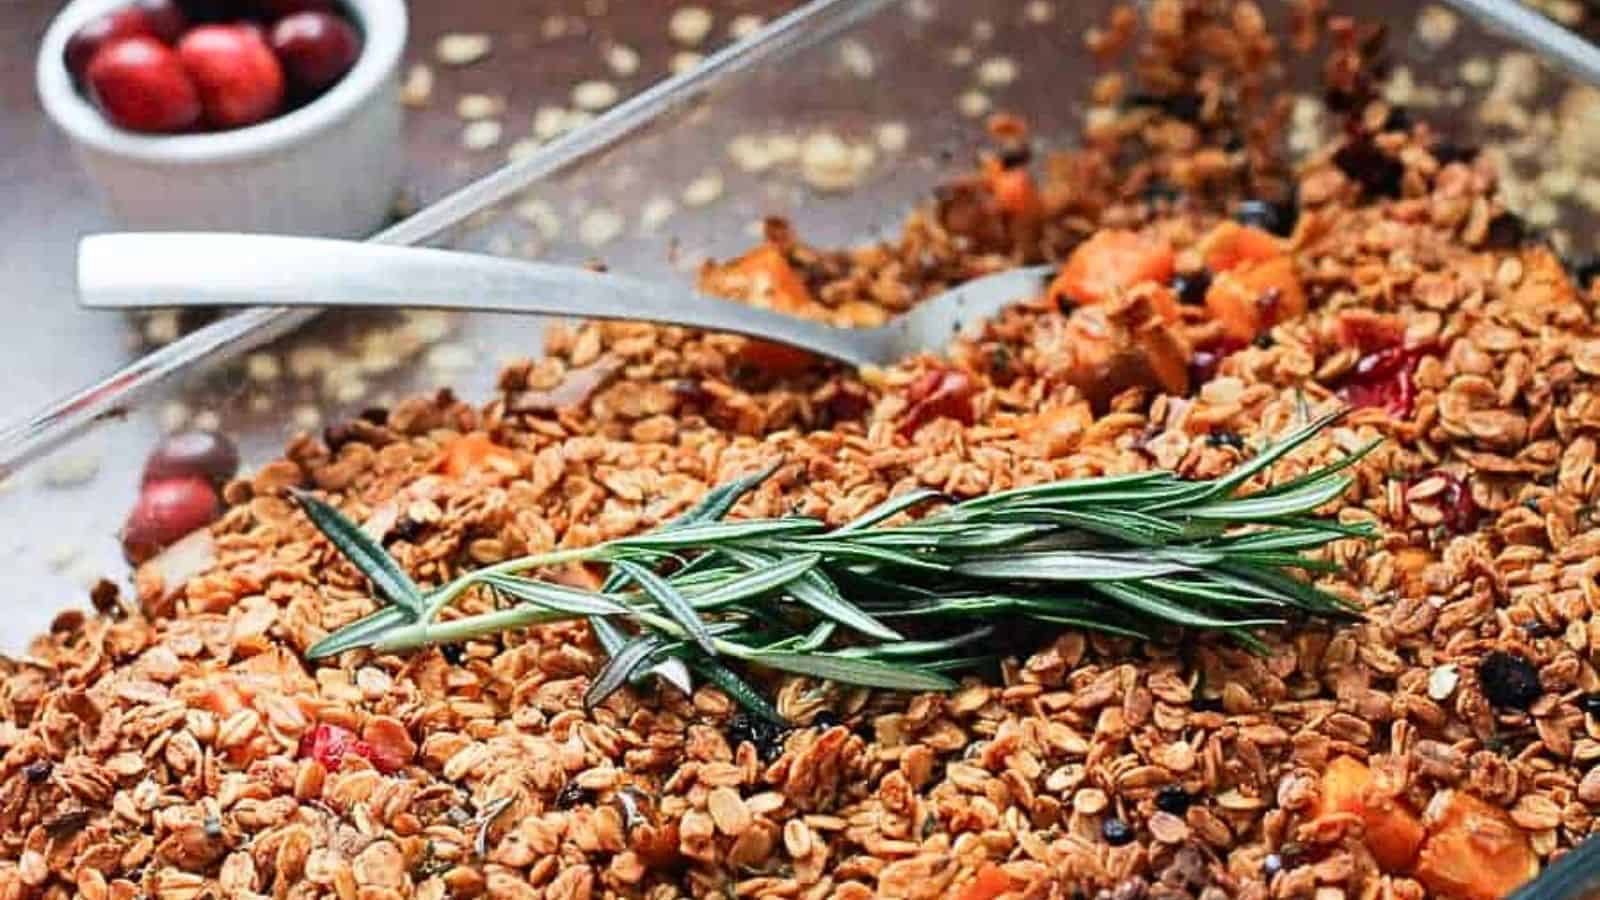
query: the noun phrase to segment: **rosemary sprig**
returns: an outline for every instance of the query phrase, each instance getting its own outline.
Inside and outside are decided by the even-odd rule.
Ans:
[[[394,652],[580,617],[589,621],[609,659],[585,697],[590,705],[650,671],[686,690],[691,668],[761,715],[776,718],[778,713],[734,670],[734,665],[771,669],[863,686],[910,690],[949,689],[949,673],[984,662],[983,645],[998,629],[1035,622],[1147,639],[1173,626],[1222,631],[1249,648],[1262,646],[1252,631],[1302,618],[1355,618],[1346,603],[1293,573],[1327,571],[1328,563],[1302,555],[1341,538],[1370,538],[1370,527],[1344,525],[1315,511],[1342,495],[1352,479],[1343,471],[1373,447],[1271,488],[1239,495],[1247,482],[1340,417],[1336,412],[1305,424],[1221,478],[1188,482],[1167,471],[1071,480],[1020,488],[959,502],[927,489],[892,498],[838,529],[805,517],[724,521],[736,502],[772,474],[776,465],[720,486],[689,512],[653,532],[514,559],[464,574],[428,592],[416,587],[392,558],[331,506],[304,492],[294,495],[317,527],[373,584],[388,606],[327,636],[306,652],[314,659],[361,647]],[[567,562],[607,563],[612,573],[598,591],[581,590],[537,579],[537,570]],[[453,601],[472,589],[490,590],[513,605],[469,616],[446,615]],[[894,517],[934,503],[944,507],[906,524],[885,526]]]

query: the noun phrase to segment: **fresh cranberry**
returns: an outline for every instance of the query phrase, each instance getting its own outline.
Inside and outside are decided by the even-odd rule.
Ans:
[[[126,557],[135,564],[141,563],[186,535],[213,522],[221,512],[220,499],[209,481],[204,478],[189,476],[166,479],[145,484],[121,533],[122,544]]]
[[[273,25],[270,35],[270,45],[279,58],[292,85],[304,96],[315,96],[334,84],[355,64],[361,50],[361,38],[354,28],[343,18],[327,12],[309,11],[286,16]]]
[[[120,38],[144,35],[169,40],[164,34],[158,33],[157,25],[142,7],[130,6],[111,11],[92,19],[80,27],[69,37],[63,52],[63,60],[74,78],[82,79],[95,54],[103,47]]]
[[[366,742],[359,739],[354,732],[340,726],[329,724],[318,724],[302,736],[299,746],[299,756],[315,759],[331,772],[340,770],[345,755],[352,754],[371,759],[372,749]]]
[[[197,124],[202,111],[198,93],[176,54],[169,48],[152,37],[139,35],[119,39],[102,47],[94,56],[85,73],[92,98],[105,116],[116,125],[135,131],[163,133],[183,131]]]
[[[177,477],[196,476],[205,478],[214,483],[225,482],[236,473],[239,463],[239,455],[233,443],[221,434],[209,431],[191,431],[171,435],[162,440],[151,453],[147,460],[143,475],[143,483]]]
[[[336,7],[334,0],[253,0],[253,4],[265,18],[270,21],[304,12],[333,12]]]
[[[178,45],[178,54],[199,91],[207,122],[218,128],[237,128],[261,122],[277,112],[284,100],[285,86],[282,67],[265,41],[259,28],[236,24],[201,26],[190,31]]]
[[[189,26],[188,18],[176,0],[135,0],[128,8],[142,12],[145,18],[149,33],[171,46],[178,41]]]
[[[1415,484],[1434,478],[1443,479],[1446,487],[1427,502],[1439,507],[1443,516],[1442,524],[1453,533],[1465,533],[1476,527],[1480,513],[1480,509],[1473,498],[1469,486],[1459,477],[1447,471],[1431,470],[1412,477],[1408,483]]]
[[[949,417],[970,426],[975,418],[973,400],[977,390],[976,384],[970,376],[956,370],[932,370],[925,373],[910,385],[907,395],[911,405],[899,428],[899,434],[909,436],[925,423],[941,417]]]
[[[1352,371],[1345,376],[1337,393],[1354,408],[1380,408],[1397,417],[1407,417],[1411,413],[1415,397],[1414,371],[1423,351],[1419,348],[1393,347],[1362,356]]]

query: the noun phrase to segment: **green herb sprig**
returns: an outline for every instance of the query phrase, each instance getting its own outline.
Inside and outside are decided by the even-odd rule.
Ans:
[[[1190,482],[1164,470],[1052,482],[956,502],[933,490],[895,496],[838,529],[806,516],[725,521],[734,504],[776,471],[777,464],[715,488],[688,512],[654,531],[592,545],[524,556],[466,573],[428,592],[417,587],[381,545],[329,504],[304,491],[294,495],[312,522],[372,583],[386,604],[374,613],[325,637],[306,652],[312,660],[363,647],[390,652],[473,639],[554,621],[585,618],[610,658],[585,695],[590,706],[651,671],[687,690],[691,669],[760,715],[779,720],[777,712],[737,669],[767,668],[861,686],[914,691],[951,689],[951,675],[989,661],[996,628],[1031,622],[1091,629],[1148,640],[1170,626],[1222,631],[1248,647],[1263,648],[1253,630],[1304,618],[1354,619],[1355,609],[1292,572],[1332,572],[1333,564],[1304,555],[1339,538],[1371,538],[1370,526],[1346,525],[1315,511],[1342,496],[1352,479],[1343,472],[1374,445],[1289,481],[1241,496],[1244,484],[1339,418],[1335,412],[1303,425],[1220,478]],[[529,573],[570,562],[608,564],[611,574],[599,590],[584,590],[537,579]],[[446,614],[455,600],[471,589],[491,591],[503,604],[494,611],[455,617]],[[900,525],[882,523],[933,504],[938,510]]]

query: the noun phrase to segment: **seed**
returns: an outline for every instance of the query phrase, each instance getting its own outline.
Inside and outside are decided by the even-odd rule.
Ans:
[[[1484,658],[1479,667],[1479,677],[1484,694],[1494,706],[1526,709],[1541,696],[1542,692],[1537,669],[1524,657],[1518,654],[1494,650]]]
[[[1130,843],[1134,838],[1134,832],[1127,824],[1117,817],[1109,817],[1101,822],[1101,833],[1106,842],[1113,846],[1121,846]]]

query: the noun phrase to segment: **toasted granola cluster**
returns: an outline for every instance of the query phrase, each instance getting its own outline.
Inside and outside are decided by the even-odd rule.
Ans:
[[[1185,897],[1424,896],[1412,872],[1381,866],[1359,816],[1327,812],[1321,777],[1338,756],[1381,770],[1395,802],[1421,810],[1446,789],[1501,807],[1540,860],[1562,853],[1593,829],[1600,802],[1593,646],[1600,641],[1596,452],[1600,421],[1600,339],[1592,308],[1549,249],[1508,232],[1488,163],[1438,157],[1425,126],[1393,131],[1359,108],[1360,128],[1294,173],[1298,207],[1286,248],[1310,306],[1243,347],[1224,343],[1201,306],[1183,302],[1168,329],[1189,360],[1187,393],[1138,376],[1085,384],[1072,311],[1046,299],[1011,309],[948,353],[854,374],[805,360],[788,369],[742,339],[638,324],[586,324],[549,334],[545,355],[508,368],[498,398],[478,409],[443,391],[293,442],[284,457],[229,485],[224,519],[139,572],[136,610],[101,591],[98,616],[65,615],[24,660],[0,662],[0,897],[412,897]],[[558,625],[399,656],[357,651],[318,665],[300,657],[311,642],[374,609],[370,588],[286,499],[289,486],[316,488],[365,525],[422,584],[516,555],[641,531],[671,518],[714,484],[778,458],[785,464],[735,515],[808,514],[839,523],[895,493],[923,485],[964,497],[1050,479],[1166,467],[1194,477],[1221,474],[1312,410],[1354,401],[1363,407],[1268,476],[1280,482],[1380,437],[1338,514],[1381,526],[1381,541],[1336,543],[1326,585],[1366,610],[1361,624],[1267,633],[1267,656],[1199,633],[1148,644],[1077,631],[1008,637],[1008,660],[947,696],[864,692],[795,677],[764,680],[793,730],[753,723],[719,690],[642,685],[585,712],[580,697],[604,658],[584,625]],[[1141,56],[1139,77],[1168,97],[1176,59],[1209,60],[1196,103],[1130,104],[1075,152],[1018,162],[1019,123],[996,122],[997,154],[1037,175],[1036,206],[1020,217],[985,173],[947,188],[888,244],[843,251],[818,250],[773,222],[765,246],[802,280],[819,316],[870,323],[956,281],[1025,261],[1062,259],[1098,229],[1126,229],[1177,248],[1174,277],[1201,276],[1200,241],[1244,199],[1284,196],[1282,176],[1255,158],[1275,140],[1269,126],[1222,150],[1261,91],[1245,74],[1272,46],[1251,6],[1164,0],[1150,14],[1165,55]],[[707,283],[753,303],[784,295],[733,264],[708,270]],[[502,450],[465,474],[440,463],[448,445],[475,431]],[[1105,321],[1142,334],[1151,300],[1115,299]],[[595,573],[577,567],[550,576],[592,585]],[[1120,18],[1099,38],[1109,46],[1134,25]],[[463,610],[487,610],[493,597],[467,595]]]

